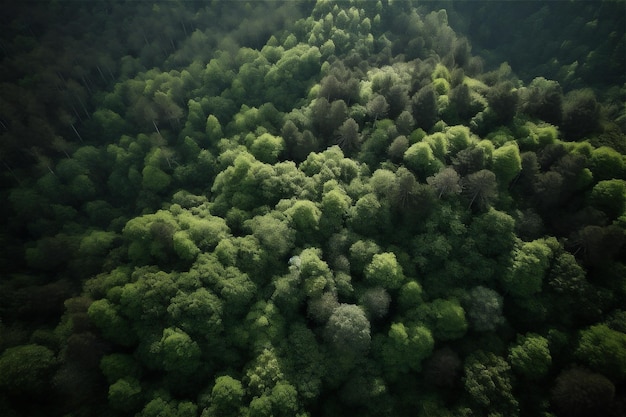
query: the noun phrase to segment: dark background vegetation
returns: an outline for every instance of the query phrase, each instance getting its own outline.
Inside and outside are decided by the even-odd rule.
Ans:
[[[0,218],[0,409],[5,416],[405,416],[622,416],[626,411],[626,234],[626,46],[624,1],[570,2],[350,1],[15,2],[0,14]]]

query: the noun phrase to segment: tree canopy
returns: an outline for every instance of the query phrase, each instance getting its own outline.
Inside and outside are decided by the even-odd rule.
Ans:
[[[18,2],[4,7],[0,22],[0,195],[3,199],[0,234],[0,408],[4,416],[178,417],[479,416],[623,416],[626,390],[626,75],[623,1],[569,2],[476,2],[359,0],[273,1],[245,2]]]

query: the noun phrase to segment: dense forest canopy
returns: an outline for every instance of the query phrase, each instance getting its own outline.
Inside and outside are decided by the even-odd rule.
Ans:
[[[624,416],[626,409],[626,1],[504,2],[379,0],[227,1],[23,2],[4,7],[0,20],[0,189],[3,226],[0,231],[0,410],[8,417],[65,416],[212,417],[437,416],[542,417]]]

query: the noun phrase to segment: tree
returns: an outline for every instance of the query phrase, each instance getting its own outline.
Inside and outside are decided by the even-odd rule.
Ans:
[[[380,247],[372,240],[359,240],[352,244],[349,250],[351,270],[355,273],[362,274],[365,268],[371,261],[373,256],[381,251]]]
[[[385,253],[377,254],[373,255],[372,260],[366,267],[364,271],[364,275],[367,282],[374,286],[380,286],[385,289],[394,290],[400,288],[405,278],[402,268],[398,262],[394,253],[387,252]]]
[[[522,167],[521,164],[521,159],[518,146],[516,142],[511,142],[496,149],[493,153],[492,169],[500,183],[503,187],[508,185],[520,172]]]
[[[564,135],[567,139],[578,140],[597,130],[599,123],[600,106],[597,102],[595,95],[591,89],[584,89],[580,90],[573,90],[566,95],[563,105],[563,114],[561,128],[563,129]]]
[[[416,308],[423,303],[423,290],[421,286],[417,281],[412,280],[404,284],[401,288],[398,299],[398,303],[401,309],[405,311]]]
[[[426,180],[428,184],[435,188],[439,199],[444,196],[459,194],[461,192],[460,177],[454,169],[450,167],[446,167],[433,176],[427,178]]]
[[[504,323],[504,318],[502,314],[502,297],[495,291],[485,287],[479,286],[469,291],[468,296],[464,303],[471,323],[476,331],[494,331],[500,324]]]
[[[520,95],[520,102],[522,111],[531,116],[552,124],[558,125],[561,123],[563,106],[563,94],[562,89],[557,81],[548,80],[543,77],[536,77],[531,82],[526,89],[523,89]]]
[[[389,117],[393,119],[397,118],[406,108],[409,100],[408,92],[406,86],[399,84],[395,84],[389,89],[385,95],[385,97],[389,105]]]
[[[295,388],[287,382],[281,381],[273,387],[270,398],[274,412],[273,416],[280,417],[290,417],[295,415],[299,408],[298,394]]]
[[[490,352],[478,351],[472,354],[466,359],[464,367],[465,372],[464,385],[466,391],[479,406],[490,412],[498,412],[508,416],[514,416],[519,414],[519,406],[517,401],[512,394],[512,378],[509,364],[502,358]]]
[[[110,384],[114,383],[119,380],[126,378],[137,380],[141,375],[141,365],[131,356],[126,354],[114,353],[113,354],[107,355],[102,358],[100,362],[100,369]]]
[[[165,394],[156,394],[154,399],[147,403],[141,412],[136,414],[137,417],[196,417],[198,412],[197,407],[194,403],[187,401],[183,401],[169,400]],[[162,395],[168,399],[165,399],[159,395]]]
[[[337,353],[343,357],[358,357],[365,354],[369,349],[371,339],[370,330],[370,323],[361,307],[351,304],[340,304],[333,312],[328,321],[325,328],[325,337],[332,349]]]
[[[448,140],[449,146],[449,151],[452,156],[456,155],[457,153],[466,149],[470,146],[471,142],[470,135],[470,131],[468,127],[461,125],[456,125],[448,128],[448,129],[445,133]]]
[[[361,138],[359,132],[359,127],[356,121],[352,118],[347,118],[343,123],[337,130],[338,134],[338,139],[337,143],[341,148],[345,155],[350,156],[354,154],[360,148]]]
[[[541,291],[543,279],[550,264],[550,259],[553,253],[545,242],[539,241],[525,242],[514,254],[513,264],[510,272],[503,276],[503,286],[505,290],[515,297],[529,297]]]
[[[113,409],[123,412],[130,413],[137,410],[141,400],[141,387],[139,381],[134,378],[124,378],[118,380],[109,386],[108,395],[109,403]]]
[[[143,180],[142,184],[145,189],[152,191],[156,193],[164,191],[169,185],[171,181],[171,177],[166,173],[158,167],[151,165],[147,165],[142,171]]]
[[[416,126],[428,131],[429,131],[437,120],[438,111],[437,106],[437,97],[431,84],[421,88],[412,98],[413,115],[414,117]]]
[[[200,288],[190,293],[180,292],[170,300],[170,304],[167,309],[168,313],[177,327],[188,334],[204,338],[210,341],[219,337],[222,330],[222,301],[215,295],[205,288]]]
[[[469,233],[478,252],[487,257],[500,257],[504,261],[508,258],[515,245],[515,235],[514,231],[515,225],[515,221],[511,216],[504,212],[492,208],[479,216],[475,216],[472,223],[469,228]]]
[[[249,405],[248,410],[248,415],[251,417],[272,417],[272,401],[269,395],[264,394],[258,397],[253,398]]]
[[[132,330],[131,326],[127,319],[120,314],[119,307],[113,304],[108,299],[101,299],[95,301],[89,306],[88,315],[91,322],[97,326],[105,337],[112,342],[117,343],[123,346],[128,346],[136,343],[136,336]]]
[[[497,196],[496,179],[495,174],[491,171],[484,169],[477,172],[470,174],[462,180],[463,193],[469,201],[468,207],[470,208],[475,204],[478,209],[486,209]]]
[[[617,179],[607,180],[598,182],[593,188],[590,199],[592,204],[599,209],[605,212],[609,219],[614,219],[625,213],[626,207],[626,181]]]
[[[198,345],[187,333],[180,329],[171,327],[163,330],[162,336],[154,348],[155,353],[159,354],[162,361],[163,369],[169,372],[190,375],[197,371],[200,366],[200,361],[201,351]]]
[[[244,224],[246,228],[251,230],[254,235],[268,252],[276,254],[278,257],[282,257],[292,249],[295,243],[295,237],[296,231],[290,227],[285,217],[273,212],[247,220]]]
[[[418,142],[409,147],[404,154],[404,161],[407,167],[415,172],[419,178],[424,179],[436,173],[442,166],[442,162],[436,159],[431,147],[427,142]]]
[[[252,142],[250,149],[251,154],[260,161],[266,163],[273,163],[277,162],[279,156],[285,147],[283,139],[279,136],[275,136],[268,133],[263,133]]]
[[[323,194],[321,206],[322,216],[320,220],[320,228],[326,235],[330,235],[333,232],[337,232],[344,225],[344,221],[347,216],[348,211],[351,205],[351,199],[339,186]]]
[[[319,227],[319,223],[321,216],[321,212],[317,206],[312,202],[308,200],[297,200],[292,206],[285,211],[293,226],[297,232],[297,242],[307,242],[316,241],[315,237]]]
[[[402,135],[395,138],[389,146],[387,152],[390,157],[394,162],[401,162],[405,153],[409,147],[409,142],[406,136]]]
[[[200,252],[200,250],[190,238],[187,231],[176,231],[172,237],[173,248],[177,255],[182,259],[188,261],[193,261],[197,256]]]
[[[575,257],[570,252],[564,252],[556,256],[553,261],[547,277],[547,281],[550,288],[558,294],[568,297],[581,296],[585,291],[588,284],[585,275],[585,271],[577,262]]]
[[[609,328],[606,324],[598,324],[585,329],[580,332],[580,338],[575,353],[577,358],[588,365],[592,369],[620,381],[626,380],[626,334]]]
[[[314,248],[307,248],[300,253],[300,272],[299,277],[304,283],[304,292],[307,297],[320,297],[324,292],[332,288],[332,274],[326,262],[321,259],[321,250]]]
[[[315,401],[319,394],[322,388],[322,377],[326,371],[326,365],[319,345],[315,335],[306,325],[299,323],[292,324],[288,338],[287,358],[289,365],[287,369],[289,376],[288,380],[293,381],[297,389],[299,396],[306,402]]]
[[[504,81],[497,84],[488,90],[487,99],[489,105],[489,109],[494,113],[494,125],[506,125],[511,122],[516,112],[516,108],[518,101],[518,94],[512,83],[508,81]]]
[[[309,317],[320,324],[326,323],[334,311],[339,305],[336,294],[334,292],[328,291],[318,297],[314,297],[309,300],[307,312]]]
[[[242,401],[245,393],[242,385],[240,381],[228,375],[216,377],[215,383],[211,391],[211,404],[209,408],[212,413],[209,415],[213,415],[225,417],[239,414],[242,406]]]
[[[615,385],[607,378],[604,375],[592,372],[584,368],[575,367],[561,372],[557,378],[551,394],[551,404],[565,417],[581,417],[593,415],[607,415],[610,406],[615,394]]]
[[[592,151],[591,158],[591,169],[596,180],[607,180],[623,178],[624,174],[624,169],[626,165],[622,155],[614,149],[607,146],[602,146]]]
[[[349,218],[348,223],[355,232],[368,236],[372,236],[382,231],[386,231],[390,221],[387,207],[382,206],[378,198],[372,193],[368,193],[358,199],[356,203],[349,211]]]
[[[393,380],[400,373],[406,373],[411,370],[420,372],[422,368],[422,361],[431,355],[434,345],[434,340],[429,329],[420,325],[406,325],[400,322],[391,324],[387,337],[382,348],[382,357],[386,370]]]
[[[430,327],[436,340],[452,340],[462,338],[466,331],[468,326],[465,316],[465,312],[458,302],[455,300],[436,299],[426,306],[425,318]]]
[[[398,131],[402,135],[408,135],[412,132],[415,125],[415,121],[411,113],[407,110],[403,110],[399,115],[396,120],[396,124]]]
[[[389,105],[386,100],[382,95],[375,95],[367,104],[367,111],[369,116],[373,118],[375,123],[379,118],[386,116],[389,110]]]
[[[35,344],[25,344],[19,346],[11,347],[5,350],[0,357],[0,386],[5,392],[20,396],[25,395],[33,395],[43,392],[47,385],[57,364],[54,353],[46,347]]]
[[[472,145],[458,152],[452,159],[454,169],[462,176],[474,173],[483,169],[486,167],[493,151],[493,144],[489,141],[484,142],[480,142],[479,145],[486,145],[484,146]]]
[[[249,362],[245,372],[245,376],[243,380],[247,387],[247,390],[250,395],[257,396],[269,394],[276,385],[284,379],[283,366],[276,350],[272,346],[264,349],[257,355],[255,359]]]
[[[510,347],[508,358],[514,370],[530,380],[537,380],[542,378],[547,374],[552,362],[552,358],[550,352],[547,338],[534,334],[529,334],[524,336],[518,335],[516,344]]]
[[[380,319],[386,315],[388,311],[391,298],[386,290],[380,287],[376,287],[366,290],[360,299],[360,303],[364,308],[370,320]]]

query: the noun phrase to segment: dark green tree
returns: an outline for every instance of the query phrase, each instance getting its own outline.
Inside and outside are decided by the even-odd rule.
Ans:
[[[607,378],[604,375],[592,372],[584,368],[575,367],[562,371],[556,379],[555,385],[551,393],[551,403],[560,414],[566,417],[581,417],[591,415],[603,415],[607,413],[611,406],[611,402],[615,394],[615,385]]]
[[[502,358],[490,352],[478,351],[468,357],[465,362],[464,368],[465,372],[464,383],[465,390],[479,407],[490,412],[497,412],[503,415],[514,416],[519,414],[519,405],[512,392],[513,391],[511,369],[510,365]]]
[[[41,393],[49,383],[51,377],[57,365],[57,361],[53,352],[46,347],[34,344],[25,344],[6,349],[0,357],[0,387],[6,392],[21,397],[25,398],[36,393]]]

